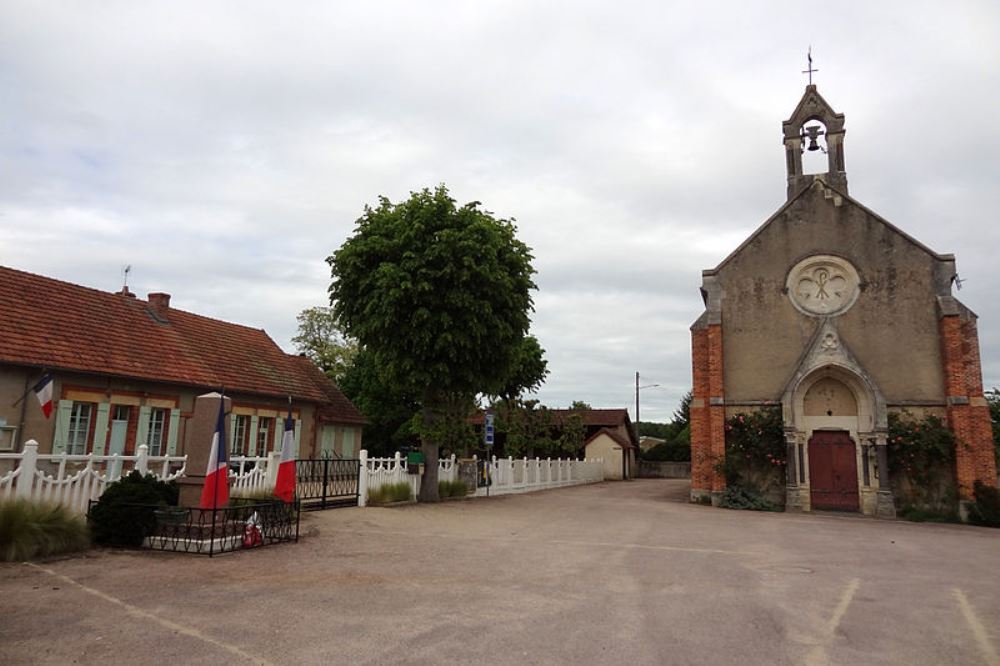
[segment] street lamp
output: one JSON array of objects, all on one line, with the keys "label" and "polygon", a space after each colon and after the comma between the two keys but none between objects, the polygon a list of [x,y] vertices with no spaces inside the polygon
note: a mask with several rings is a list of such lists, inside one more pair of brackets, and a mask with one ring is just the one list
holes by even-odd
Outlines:
[{"label": "street lamp", "polygon": [[640,436],[639,430],[640,412],[640,389],[655,387],[659,387],[659,384],[651,384],[643,386],[640,386],[640,373],[636,370],[635,377],[635,395],[636,413],[635,426],[634,424],[636,443],[638,447]]}]

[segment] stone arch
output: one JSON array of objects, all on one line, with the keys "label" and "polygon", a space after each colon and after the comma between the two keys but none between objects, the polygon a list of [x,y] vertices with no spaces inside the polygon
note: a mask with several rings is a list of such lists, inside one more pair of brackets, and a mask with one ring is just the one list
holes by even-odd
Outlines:
[{"label": "stone arch", "polygon": [[[815,432],[826,430],[846,431],[855,445],[858,481],[858,504],[862,512],[869,515],[894,516],[893,500],[888,481],[888,464],[886,452],[887,428],[887,411],[884,397],[873,379],[866,373],[841,340],[831,318],[826,318],[816,332],[811,345],[788,384],[782,398],[783,416],[786,438],[788,467],[786,505],[789,509],[811,510],[808,443]],[[817,410],[813,404],[807,409],[806,400],[813,390],[825,387],[842,395],[830,397],[840,401],[841,408]]]}]

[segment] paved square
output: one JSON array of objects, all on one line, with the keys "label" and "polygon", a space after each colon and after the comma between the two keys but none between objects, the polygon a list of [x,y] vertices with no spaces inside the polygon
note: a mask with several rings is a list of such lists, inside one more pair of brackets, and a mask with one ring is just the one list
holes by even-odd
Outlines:
[{"label": "paved square", "polygon": [[732,512],[687,504],[685,481],[642,480],[628,483],[608,483],[516,496],[384,509],[343,509],[305,515],[302,543],[213,558],[112,551],[34,565],[0,566],[0,663],[165,663],[188,664],[257,663],[420,663],[849,664],[1000,664],[1000,530],[880,521],[860,517]]}]

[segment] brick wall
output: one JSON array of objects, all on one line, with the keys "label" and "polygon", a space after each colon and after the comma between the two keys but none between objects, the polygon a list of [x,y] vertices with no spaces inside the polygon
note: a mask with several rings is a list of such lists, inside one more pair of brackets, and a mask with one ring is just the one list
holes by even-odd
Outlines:
[{"label": "brick wall", "polygon": [[722,331],[717,323],[692,327],[692,358],[693,384],[691,410],[691,460],[692,496],[703,496],[712,491],[721,491],[725,489],[725,477],[717,472],[715,466],[723,461],[725,453],[723,382]]},{"label": "brick wall", "polygon": [[977,479],[991,486],[996,486],[996,462],[994,453],[992,429],[989,411],[983,392],[978,335],[975,317],[968,312],[961,315],[944,315],[940,321],[946,391],[948,402],[947,412],[949,425],[956,437],[956,473],[960,496],[964,500],[971,500],[973,484]]}]

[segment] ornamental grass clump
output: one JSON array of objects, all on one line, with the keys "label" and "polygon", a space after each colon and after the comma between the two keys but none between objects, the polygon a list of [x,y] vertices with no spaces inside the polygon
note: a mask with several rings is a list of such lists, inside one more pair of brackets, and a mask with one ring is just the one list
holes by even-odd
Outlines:
[{"label": "ornamental grass clump", "polygon": [[453,481],[439,481],[439,496],[442,498],[464,497],[467,493],[467,486],[465,482],[460,480]]},{"label": "ornamental grass clump", "polygon": [[397,483],[385,484],[375,489],[369,490],[367,502],[370,505],[375,506],[393,503],[410,501],[412,496],[411,487],[408,482],[399,482]]},{"label": "ornamental grass clump", "polygon": [[24,500],[7,500],[0,503],[0,561],[22,561],[59,554],[84,550],[90,546],[90,533],[84,518],[61,506],[31,502]]}]

